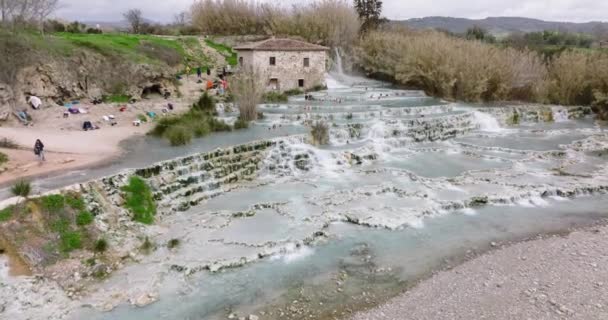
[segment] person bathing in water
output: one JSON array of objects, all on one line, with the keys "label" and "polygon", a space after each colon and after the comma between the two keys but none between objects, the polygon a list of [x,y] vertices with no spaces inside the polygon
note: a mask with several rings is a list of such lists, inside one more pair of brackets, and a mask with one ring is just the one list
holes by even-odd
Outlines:
[{"label": "person bathing in water", "polygon": [[41,161],[45,161],[44,150],[44,145],[41,141],[40,139],[37,139],[35,143],[34,150],[35,155],[38,156]]}]

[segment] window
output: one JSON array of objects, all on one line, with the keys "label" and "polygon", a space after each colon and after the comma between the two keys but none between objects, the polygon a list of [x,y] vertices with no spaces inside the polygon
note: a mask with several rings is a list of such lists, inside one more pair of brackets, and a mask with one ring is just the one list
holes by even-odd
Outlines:
[{"label": "window", "polygon": [[305,67],[309,67],[310,65],[310,58],[304,58],[303,65]]},{"label": "window", "polygon": [[243,57],[239,57],[239,65],[242,66],[243,66]]},{"label": "window", "polygon": [[276,64],[276,57],[270,57],[270,61],[269,62],[271,66],[275,66]]},{"label": "window", "polygon": [[298,85],[301,89],[302,88],[305,86],[305,82],[304,79],[299,79],[298,81]]}]

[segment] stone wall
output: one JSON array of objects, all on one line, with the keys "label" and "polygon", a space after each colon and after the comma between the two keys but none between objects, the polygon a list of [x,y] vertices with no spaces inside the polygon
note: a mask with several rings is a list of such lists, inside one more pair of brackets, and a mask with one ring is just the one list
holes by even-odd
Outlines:
[{"label": "stone wall", "polygon": [[[327,52],[323,51],[239,51],[239,59],[243,57],[243,67],[252,66],[262,74],[266,83],[269,84],[270,80],[274,78],[278,79],[279,85],[278,90],[283,91],[294,89],[310,89],[316,86],[324,84],[327,61]],[[276,65],[270,66],[270,57],[276,57]],[[304,58],[310,58],[309,67],[304,67]],[[304,79],[304,88],[300,88],[298,81]],[[274,89],[269,86],[269,90]]]}]

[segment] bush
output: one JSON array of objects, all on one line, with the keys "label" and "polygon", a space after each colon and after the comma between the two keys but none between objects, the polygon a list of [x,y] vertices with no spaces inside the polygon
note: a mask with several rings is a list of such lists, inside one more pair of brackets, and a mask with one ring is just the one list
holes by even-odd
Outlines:
[{"label": "bush", "polygon": [[19,180],[16,184],[12,186],[11,191],[14,196],[16,196],[26,198],[28,197],[31,191],[31,186],[30,182],[23,180]]},{"label": "bush", "polygon": [[214,112],[216,109],[216,104],[214,98],[208,95],[209,94],[205,91],[201,97],[199,99],[193,106],[194,109],[201,111],[210,112]]},{"label": "bush", "polygon": [[8,156],[5,154],[1,152],[0,153],[0,165],[2,165],[8,162],[9,160]]},{"label": "bush", "polygon": [[70,231],[67,232],[65,232],[60,235],[60,250],[65,253],[68,253],[75,250],[83,248],[82,247],[81,233]]},{"label": "bush", "polygon": [[68,205],[70,207],[73,209],[78,210],[84,210],[85,208],[85,203],[83,198],[78,194],[74,192],[70,192],[72,193],[68,193],[65,197],[65,201]]},{"label": "bush", "polygon": [[156,245],[152,242],[150,241],[149,237],[146,236],[140,248],[140,250],[146,254],[148,254],[152,251],[156,249]]},{"label": "bush", "polygon": [[329,143],[329,127],[325,122],[319,121],[312,125],[311,132],[312,139],[312,143],[315,145],[325,145]]},{"label": "bush", "polygon": [[269,92],[265,94],[264,93],[263,100],[265,103],[274,103],[287,102],[288,100],[288,96],[286,93],[274,92]]},{"label": "bush", "polygon": [[262,100],[265,92],[265,86],[259,79],[258,71],[250,67],[240,71],[237,76],[233,79],[231,92],[234,96],[236,105],[238,106],[241,118],[246,121],[252,121],[257,119],[257,106]]},{"label": "bush", "polygon": [[287,96],[291,96],[300,95],[304,93],[302,90],[298,89],[292,89],[284,92],[285,95]]},{"label": "bush", "polygon": [[[172,146],[179,146],[189,144],[193,138],[192,132],[187,128],[183,126],[175,126],[168,129],[165,135],[169,141]],[[199,130],[197,133],[201,133]]]},{"label": "bush", "polygon": [[234,126],[234,128],[238,130],[239,129],[245,129],[249,127],[249,122],[239,117],[235,123]]},{"label": "bush", "polygon": [[58,194],[54,195],[51,195],[43,197],[39,200],[41,200],[42,206],[47,212],[52,213],[57,213],[65,207],[65,199],[62,195]]},{"label": "bush", "polygon": [[105,239],[101,238],[103,239],[99,239],[95,242],[93,250],[97,253],[103,253],[107,251],[108,247],[108,243]]},{"label": "bush", "polygon": [[151,190],[144,180],[136,176],[132,176],[129,180],[129,184],[123,187],[122,190],[125,194],[125,202],[124,206],[133,214],[133,220],[145,224],[152,224],[154,221],[154,217],[156,213],[156,207]]},{"label": "bush", "polygon": [[94,219],[93,215],[90,212],[86,211],[81,211],[76,217],[76,224],[79,226],[86,226],[92,223]]},{"label": "bush", "polygon": [[180,244],[180,240],[178,239],[172,239],[167,243],[167,247],[170,249],[172,249],[178,247]]},{"label": "bush", "polygon": [[4,222],[10,220],[12,217],[14,211],[14,207],[11,206],[0,210],[0,222]]}]

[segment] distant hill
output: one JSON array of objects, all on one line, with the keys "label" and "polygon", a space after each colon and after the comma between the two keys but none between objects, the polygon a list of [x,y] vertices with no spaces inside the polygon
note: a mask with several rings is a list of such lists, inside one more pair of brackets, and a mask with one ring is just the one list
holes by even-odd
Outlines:
[{"label": "distant hill", "polygon": [[434,28],[447,30],[456,33],[464,33],[468,29],[476,25],[481,27],[496,35],[506,34],[516,32],[535,32],[547,30],[555,30],[580,33],[593,33],[599,30],[603,30],[608,31],[608,23],[602,22],[573,23],[569,22],[554,22],[528,18],[514,17],[491,17],[477,20],[473,19],[446,17],[425,17],[399,21],[394,21],[413,28],[420,29]]}]

